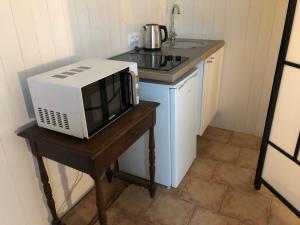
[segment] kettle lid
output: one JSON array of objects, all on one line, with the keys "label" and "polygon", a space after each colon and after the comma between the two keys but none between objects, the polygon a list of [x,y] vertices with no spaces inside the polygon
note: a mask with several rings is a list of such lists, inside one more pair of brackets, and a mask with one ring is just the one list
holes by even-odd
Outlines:
[{"label": "kettle lid", "polygon": [[144,30],[147,30],[147,28],[152,27],[161,26],[158,24],[152,23],[148,23],[150,24],[147,24],[143,26]]}]

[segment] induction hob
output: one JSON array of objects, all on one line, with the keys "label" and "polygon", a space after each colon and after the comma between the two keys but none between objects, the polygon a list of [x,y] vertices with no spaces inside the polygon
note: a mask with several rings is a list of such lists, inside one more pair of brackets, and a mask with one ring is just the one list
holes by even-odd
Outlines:
[{"label": "induction hob", "polygon": [[114,57],[113,59],[123,61],[135,62],[138,64],[138,68],[143,69],[156,70],[165,71],[169,71],[176,67],[188,59],[187,57],[168,55],[160,55],[156,53],[152,53],[142,52],[144,53],[136,52],[132,52],[130,53],[125,53],[125,54]]}]

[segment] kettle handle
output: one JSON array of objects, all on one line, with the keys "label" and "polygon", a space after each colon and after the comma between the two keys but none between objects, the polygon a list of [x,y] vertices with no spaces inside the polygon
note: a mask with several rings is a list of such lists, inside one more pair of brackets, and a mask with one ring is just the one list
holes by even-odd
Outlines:
[{"label": "kettle handle", "polygon": [[[163,30],[165,34],[164,35],[164,39],[162,39],[162,43],[167,41],[168,39],[168,34],[167,27],[163,25],[161,25],[159,26],[160,30]],[[162,31],[161,33],[161,39],[162,37]]]}]

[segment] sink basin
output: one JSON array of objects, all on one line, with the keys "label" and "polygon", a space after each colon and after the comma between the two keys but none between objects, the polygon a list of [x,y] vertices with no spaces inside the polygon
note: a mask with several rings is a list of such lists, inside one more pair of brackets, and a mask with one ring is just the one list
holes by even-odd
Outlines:
[{"label": "sink basin", "polygon": [[208,43],[207,41],[203,41],[185,40],[176,40],[174,44],[170,41],[163,43],[163,47],[170,48],[184,49],[197,48],[205,47],[209,44]]}]

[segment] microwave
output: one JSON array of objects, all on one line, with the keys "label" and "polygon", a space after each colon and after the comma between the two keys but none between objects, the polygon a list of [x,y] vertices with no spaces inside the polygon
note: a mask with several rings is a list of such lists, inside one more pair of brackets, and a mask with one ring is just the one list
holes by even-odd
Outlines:
[{"label": "microwave", "polygon": [[136,63],[97,59],[88,59],[28,78],[28,84],[35,113],[38,126],[80,138],[84,138],[89,139],[101,130],[131,109],[135,105],[139,103],[138,78],[137,65]]}]

